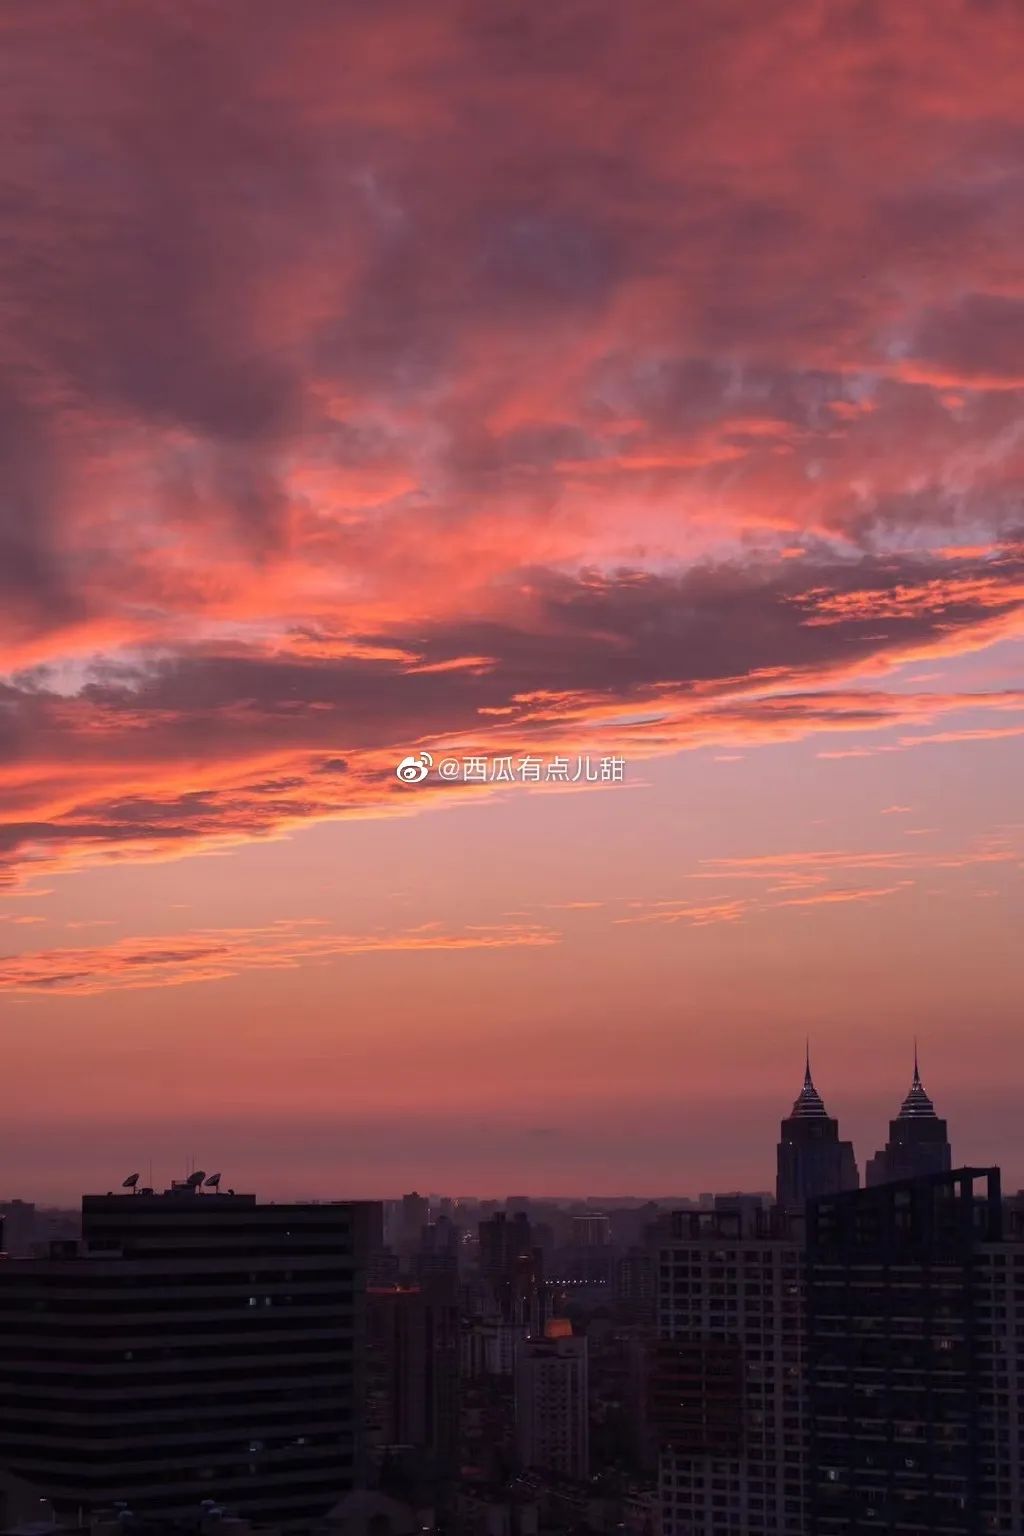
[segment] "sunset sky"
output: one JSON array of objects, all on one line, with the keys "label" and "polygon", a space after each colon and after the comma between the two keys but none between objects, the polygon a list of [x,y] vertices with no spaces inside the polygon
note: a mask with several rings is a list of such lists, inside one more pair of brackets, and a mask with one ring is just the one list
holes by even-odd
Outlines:
[{"label": "sunset sky", "polygon": [[[194,1163],[265,1195],[690,1192],[772,1186],[778,1123],[799,1089],[808,1034],[818,1088],[865,1164],[908,1088],[916,1033],[924,1078],[961,1162],[1001,1162],[1009,1188],[1024,1184],[1022,985],[1024,770],[1024,14],[1012,0],[196,0],[16,0],[0,14],[0,1010],[4,1091],[0,1195],[71,1201],[138,1168],[162,1184]],[[441,756],[623,757],[623,783],[401,784],[395,764],[420,749]]]}]

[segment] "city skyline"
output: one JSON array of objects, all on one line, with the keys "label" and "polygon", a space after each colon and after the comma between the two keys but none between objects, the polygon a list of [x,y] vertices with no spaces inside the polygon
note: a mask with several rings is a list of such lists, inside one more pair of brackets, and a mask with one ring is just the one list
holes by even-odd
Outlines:
[{"label": "city skyline", "polygon": [[[371,1196],[402,1189],[770,1188],[779,1120],[795,1097],[808,1034],[822,1095],[865,1168],[908,1088],[913,1039],[960,1163],[1003,1167],[1006,1188],[1024,1187],[1020,1099],[1024,553],[1021,16],[1002,0],[789,0],[492,7],[455,1],[228,1],[211,8],[58,1],[4,16],[6,248],[0,374],[0,1014],[7,1095],[0,1144],[7,1194],[65,1201],[147,1163],[182,1173],[194,1154],[265,1194]],[[395,771],[425,751],[433,760],[421,783]]]},{"label": "city skyline", "polygon": [[[741,1186],[708,1188],[708,1181],[695,1169],[695,1182],[673,1186],[560,1188],[546,1184],[525,1190],[521,1182],[508,1190],[471,1188],[466,1185],[448,1188],[431,1179],[409,1179],[403,1184],[385,1188],[375,1173],[365,1182],[365,1198],[398,1202],[411,1191],[421,1198],[501,1205],[514,1209],[518,1200],[546,1203],[641,1201],[695,1201],[700,1193],[727,1196],[744,1192],[772,1199],[773,1177]],[[186,1181],[198,1181],[200,1196],[207,1184],[226,1189],[231,1184],[246,1185],[245,1171],[200,1166],[201,1160],[192,1152],[181,1165],[155,1169],[151,1157],[114,1182],[114,1188],[152,1192]],[[923,1122],[925,1137],[949,1148],[946,1117],[938,1115],[934,1102],[924,1087],[916,1042],[909,1086],[888,1123],[890,1134],[902,1127],[908,1128],[912,1141],[919,1140]],[[858,1154],[854,1143],[854,1187],[933,1171],[930,1153],[924,1152],[925,1162],[917,1164],[912,1149],[901,1154],[910,1160],[885,1171],[883,1162],[892,1143],[886,1143],[886,1151]],[[840,1134],[841,1122],[832,1114],[813,1080],[809,1041],[806,1045],[803,1083],[790,1109],[782,1114],[784,1132],[787,1125],[806,1123],[806,1119],[835,1120]],[[327,1186],[322,1168],[318,1187],[287,1191],[286,1198],[326,1199],[357,1198],[346,1183]],[[43,1203],[75,1205],[83,1193],[97,1193],[82,1187]],[[970,1159],[952,1158],[955,1164],[971,1166]],[[32,1189],[7,1192],[32,1196]],[[272,1187],[258,1192],[274,1198]],[[949,1167],[949,1158],[935,1167]],[[826,1174],[825,1187],[830,1187],[831,1176]],[[804,1194],[796,1200],[801,1207]]]}]

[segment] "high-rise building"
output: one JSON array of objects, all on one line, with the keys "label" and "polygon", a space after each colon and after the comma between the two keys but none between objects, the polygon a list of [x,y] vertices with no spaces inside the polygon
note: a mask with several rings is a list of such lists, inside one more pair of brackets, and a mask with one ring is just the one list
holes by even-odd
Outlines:
[{"label": "high-rise building", "polygon": [[15,1257],[28,1256],[36,1236],[36,1206],[32,1203],[17,1199],[0,1202],[0,1231],[2,1235],[2,1249],[8,1256]]},{"label": "high-rise building", "polygon": [[419,1250],[411,1256],[410,1267],[413,1278],[418,1281],[426,1279],[445,1278],[455,1282],[458,1276],[459,1254],[459,1230],[448,1215],[440,1215],[436,1221],[427,1225],[421,1233]]},{"label": "high-rise building", "polygon": [[528,1325],[536,1319],[536,1300],[542,1284],[542,1254],[534,1244],[531,1223],[521,1212],[510,1218],[503,1212],[497,1212],[489,1219],[478,1223],[480,1276],[499,1315],[507,1321]]},{"label": "high-rise building", "polygon": [[913,1081],[896,1118],[890,1122],[888,1143],[866,1163],[866,1182],[868,1186],[951,1170],[952,1157],[945,1120],[937,1117],[933,1104],[922,1086],[915,1049]]},{"label": "high-rise building", "polygon": [[589,1474],[589,1449],[588,1355],[586,1338],[568,1335],[561,1330],[567,1325],[554,1321],[547,1326],[554,1337],[528,1338],[518,1346],[515,1367],[516,1452],[522,1466],[581,1481]]},{"label": "high-rise building", "polygon": [[811,1414],[811,1532],[816,1536],[885,1532],[914,1536],[1023,1531],[1021,1405],[1024,1316],[1024,1243],[1003,1238],[999,1170],[964,1168],[829,1197],[811,1204],[808,1214],[808,1391]]},{"label": "high-rise building", "polygon": [[650,1419],[658,1443],[662,1536],[802,1536],[804,1529],[806,1440],[803,1385],[803,1242],[771,1222],[768,1212],[719,1210],[675,1213],[658,1250],[658,1337],[650,1363]]},{"label": "high-rise building", "polygon": [[634,1245],[616,1259],[614,1275],[614,1300],[620,1311],[633,1322],[654,1324],[656,1317],[657,1282],[654,1253],[649,1245]]},{"label": "high-rise building", "polygon": [[977,1405],[979,1442],[981,1453],[981,1512],[985,1530],[1004,1534],[1024,1532],[1024,1240],[1024,1234],[1004,1205],[1002,1234],[992,1241],[986,1239],[997,1225],[992,1212],[988,1222],[990,1233],[978,1244],[974,1294],[979,1392]]},{"label": "high-rise building", "polygon": [[609,1217],[603,1213],[586,1213],[571,1216],[570,1235],[570,1244],[576,1248],[584,1248],[607,1247],[611,1241],[611,1226]]},{"label": "high-rise building", "polygon": [[859,1186],[859,1180],[852,1142],[839,1140],[839,1121],[829,1115],[813,1083],[808,1055],[803,1086],[788,1117],[782,1121],[780,1141],[777,1150],[777,1204],[783,1212],[803,1213],[807,1200]]},{"label": "high-rise building", "polygon": [[378,1449],[397,1446],[410,1447],[423,1455],[436,1472],[450,1471],[456,1454],[460,1331],[455,1281],[439,1277],[419,1284],[371,1288],[367,1294],[367,1381],[368,1427]]},{"label": "high-rise building", "polygon": [[366,1204],[258,1204],[254,1195],[199,1191],[195,1178],[166,1192],[84,1197],[82,1243],[53,1244],[49,1258],[11,1259],[0,1265],[0,1467],[35,1486],[55,1510],[76,1519],[121,1500],[139,1517],[176,1517],[213,1498],[252,1520],[299,1526],[322,1517],[355,1483],[362,1394],[364,1264],[367,1250],[379,1244],[379,1207]]},{"label": "high-rise building", "polygon": [[497,1281],[510,1274],[519,1258],[532,1254],[533,1242],[531,1225],[526,1215],[520,1212],[510,1216],[503,1212],[498,1212],[478,1224],[480,1274],[486,1280]]},{"label": "high-rise building", "polygon": [[395,1240],[395,1248],[403,1260],[407,1260],[420,1249],[424,1232],[429,1222],[429,1202],[427,1198],[414,1191],[403,1196],[397,1214],[397,1230]]}]

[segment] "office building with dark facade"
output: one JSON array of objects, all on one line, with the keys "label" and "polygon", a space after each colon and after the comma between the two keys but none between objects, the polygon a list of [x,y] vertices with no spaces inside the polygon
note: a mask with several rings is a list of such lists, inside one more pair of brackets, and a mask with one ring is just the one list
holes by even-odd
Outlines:
[{"label": "office building with dark facade", "polygon": [[808,1402],[811,1430],[810,1529],[814,1536],[848,1536],[884,1532],[912,1536],[1024,1531],[1024,1503],[1021,1496],[1021,1419],[1024,1406],[1019,1362],[1024,1344],[1024,1244],[1005,1230],[998,1169],[963,1169],[831,1196],[813,1203],[808,1213],[807,1328]]},{"label": "office building with dark facade", "polygon": [[317,1521],[355,1484],[361,1408],[366,1254],[379,1243],[380,1208],[371,1204],[260,1204],[253,1195],[199,1191],[194,1180],[164,1192],[85,1197],[82,1243],[56,1245],[48,1258],[11,1260],[0,1266],[0,1468],[32,1484],[54,1509],[74,1522],[121,1500],[139,1517],[179,1517],[211,1498],[251,1520],[300,1527]]},{"label": "office building with dark facade", "polygon": [[946,1121],[938,1117],[933,1104],[923,1087],[915,1052],[912,1084],[895,1119],[890,1122],[888,1143],[867,1162],[866,1181],[867,1186],[949,1171],[952,1166],[952,1154],[949,1142]]},{"label": "office building with dark facade", "polygon": [[543,1283],[543,1260],[540,1248],[536,1245],[531,1224],[524,1213],[510,1215],[498,1212],[478,1225],[480,1277],[498,1313],[504,1321],[525,1325],[531,1322],[537,1294]]},{"label": "office building with dark facade", "polygon": [[460,1320],[457,1285],[453,1277],[439,1276],[417,1283],[370,1287],[367,1296],[367,1434],[377,1461],[382,1462],[391,1447],[413,1447],[423,1455],[426,1465],[436,1476],[453,1474],[457,1449],[460,1346]]},{"label": "office building with dark facade", "polygon": [[840,1140],[838,1120],[829,1115],[812,1079],[809,1057],[806,1061],[804,1083],[789,1115],[781,1123],[780,1140],[777,1150],[777,1204],[782,1212],[802,1214],[808,1200],[839,1191],[858,1187],[859,1177],[852,1142]]}]

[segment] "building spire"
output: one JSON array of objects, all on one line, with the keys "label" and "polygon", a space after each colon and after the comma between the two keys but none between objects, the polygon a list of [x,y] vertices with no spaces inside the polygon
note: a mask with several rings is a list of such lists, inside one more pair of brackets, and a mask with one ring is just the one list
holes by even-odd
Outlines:
[{"label": "building spire", "polygon": [[933,1104],[923,1087],[920,1076],[917,1039],[915,1035],[914,1044],[914,1064],[912,1084],[900,1108],[898,1119],[919,1118],[937,1118]]},{"label": "building spire", "polygon": [[827,1118],[827,1112],[820,1096],[814,1085],[811,1072],[808,1037],[805,1044],[805,1075],[802,1089],[794,1103],[790,1118]]}]

